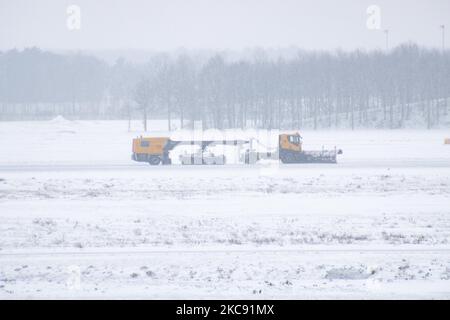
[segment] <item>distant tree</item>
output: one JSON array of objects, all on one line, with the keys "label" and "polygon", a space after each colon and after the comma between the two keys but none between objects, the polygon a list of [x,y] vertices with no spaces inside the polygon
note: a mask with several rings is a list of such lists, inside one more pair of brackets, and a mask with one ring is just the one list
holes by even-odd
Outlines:
[{"label": "distant tree", "polygon": [[223,129],[249,126],[270,129],[345,127],[355,129],[359,127],[402,128],[412,119],[421,120],[429,129],[444,124],[443,117],[448,115],[448,104],[450,96],[450,52],[420,47],[410,42],[388,51],[339,51],[332,52],[298,51],[288,57],[274,56],[274,51],[259,48],[240,58],[226,53],[216,53],[203,57],[184,52],[180,55],[164,53],[149,56],[146,63],[131,64],[122,58],[110,65],[94,57],[81,54],[57,54],[34,48],[7,51],[0,54],[0,102],[2,114],[37,114],[44,109],[56,113],[62,110],[72,116],[87,116],[126,117],[130,120],[133,115],[132,105],[135,101],[146,120],[150,108],[153,116],[167,119],[168,129],[172,129],[172,119],[178,118],[183,126],[188,119],[193,126],[195,120],[202,120],[204,127]]},{"label": "distant tree", "polygon": [[147,124],[148,112],[152,98],[151,88],[151,84],[149,78],[142,78],[137,84],[133,94],[134,99],[142,112],[143,122],[144,131],[147,131]]}]

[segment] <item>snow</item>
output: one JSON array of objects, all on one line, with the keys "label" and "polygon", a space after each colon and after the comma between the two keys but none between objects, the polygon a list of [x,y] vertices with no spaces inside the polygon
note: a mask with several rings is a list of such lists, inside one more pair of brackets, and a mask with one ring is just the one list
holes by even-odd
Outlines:
[{"label": "snow", "polygon": [[[344,151],[337,164],[282,165],[272,162],[251,166],[234,163],[224,166],[152,166],[131,161],[131,138],[141,135],[138,122],[132,122],[132,132],[127,132],[127,121],[71,121],[58,117],[50,121],[34,122],[0,122],[0,285],[0,299],[32,298],[262,298],[388,298],[426,298],[449,299],[450,293],[450,146],[443,143],[450,130],[302,131],[305,149],[310,150],[336,146]],[[230,130],[221,136],[243,139],[257,136],[267,145],[276,146],[276,131],[269,133],[250,130]],[[167,135],[165,122],[153,121],[148,125],[153,131],[149,135]],[[172,138],[190,140],[195,134],[186,130],[171,132]],[[213,130],[204,132],[205,138],[218,138],[222,133]],[[227,159],[236,159],[233,148],[226,146]]]},{"label": "snow", "polygon": [[[0,144],[4,151],[0,153],[0,165],[97,165],[102,167],[106,165],[130,165],[131,147],[131,139],[141,135],[160,136],[168,136],[166,121],[151,121],[149,125],[150,133],[141,132],[142,124],[138,121],[132,121],[132,132],[127,132],[127,121],[69,121],[59,116],[50,121],[30,122],[0,122]],[[385,167],[411,165],[431,165],[446,166],[450,158],[450,145],[444,145],[444,139],[450,136],[450,130],[365,130],[351,131],[347,130],[301,131],[305,150],[319,150],[323,147],[332,148],[336,146],[345,152],[339,161],[341,165],[352,166],[368,166],[372,165]],[[173,139],[215,139],[224,140],[258,138],[265,147],[274,148],[277,143],[277,131],[270,132],[259,130],[232,130],[220,131],[211,129],[203,132],[193,132],[186,130],[173,131],[170,135]],[[183,147],[177,147],[172,157],[175,161],[183,151]],[[227,154],[227,159],[238,159],[232,154]],[[226,145],[225,150],[236,151]]]}]

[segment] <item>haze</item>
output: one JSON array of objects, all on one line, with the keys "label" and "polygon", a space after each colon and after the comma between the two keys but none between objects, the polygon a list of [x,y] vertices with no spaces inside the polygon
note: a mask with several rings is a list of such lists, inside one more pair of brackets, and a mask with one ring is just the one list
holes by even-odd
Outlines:
[{"label": "haze", "polygon": [[[24,0],[14,1],[0,0],[0,50],[36,46],[43,49],[58,50],[107,50],[111,49],[172,50],[177,48],[196,49],[226,49],[237,50],[253,47],[298,47],[304,49],[337,49],[352,50],[357,48],[372,49],[385,47],[384,29],[390,29],[390,47],[409,41],[428,47],[440,47],[442,42],[440,24],[450,25],[450,0],[387,1],[327,0],[312,1],[296,0],[229,0],[225,1],[209,0],[154,0],[150,1],[132,0],[123,1],[99,0],[44,0],[38,1]],[[368,15],[366,11],[368,6],[374,4],[381,8],[381,30],[369,30],[366,25]],[[74,4],[81,8],[81,30],[71,30],[67,29],[67,7]]]}]

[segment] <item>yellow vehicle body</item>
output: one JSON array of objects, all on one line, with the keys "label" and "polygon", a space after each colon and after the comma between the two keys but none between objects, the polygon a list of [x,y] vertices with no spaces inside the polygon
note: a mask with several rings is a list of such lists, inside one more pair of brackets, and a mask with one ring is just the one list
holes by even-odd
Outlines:
[{"label": "yellow vehicle body", "polygon": [[132,149],[133,153],[140,154],[151,154],[158,155],[162,156],[164,152],[164,148],[167,144],[170,139],[167,137],[142,137],[133,139],[133,145]]},{"label": "yellow vehicle body", "polygon": [[168,153],[170,150],[171,140],[167,137],[142,137],[133,139],[132,148],[132,159],[136,161],[144,162],[148,162],[153,165],[157,165],[161,162],[164,164],[170,164],[171,162]]}]

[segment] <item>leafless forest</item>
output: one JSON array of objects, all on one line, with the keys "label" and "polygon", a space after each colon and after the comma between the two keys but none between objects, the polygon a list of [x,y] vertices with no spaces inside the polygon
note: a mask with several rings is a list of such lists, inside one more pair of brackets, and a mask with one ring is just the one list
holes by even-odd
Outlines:
[{"label": "leafless forest", "polygon": [[273,57],[263,49],[258,50],[249,58],[232,58],[225,52],[206,55],[162,53],[150,55],[146,63],[139,63],[120,58],[113,63],[108,63],[97,56],[80,53],[54,53],[35,48],[0,52],[0,117],[4,120],[48,119],[59,114],[71,119],[145,119],[162,119],[167,119],[169,130],[174,119],[185,128],[190,128],[194,122],[201,120],[205,128],[244,128],[249,127],[271,129],[312,128],[402,128],[412,124],[418,127],[432,128],[445,126],[450,94],[450,51],[426,48],[410,43],[385,51],[298,51],[291,57]]}]

